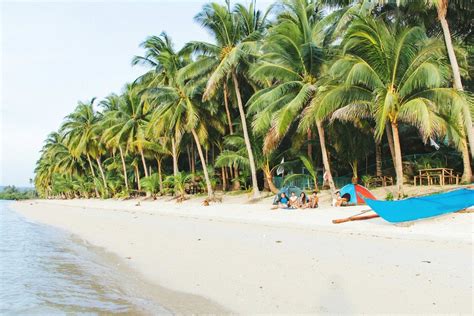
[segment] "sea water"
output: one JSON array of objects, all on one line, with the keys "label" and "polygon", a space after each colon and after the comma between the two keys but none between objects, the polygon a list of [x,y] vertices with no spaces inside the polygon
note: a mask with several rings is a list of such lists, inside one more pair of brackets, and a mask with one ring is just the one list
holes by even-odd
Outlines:
[{"label": "sea water", "polygon": [[29,221],[8,207],[11,202],[0,200],[0,315],[37,314],[45,315],[54,314],[134,314],[169,314],[166,310],[153,301],[129,290],[133,280],[128,280],[126,276],[120,274],[115,266],[103,258],[89,247],[64,231],[48,226]]}]

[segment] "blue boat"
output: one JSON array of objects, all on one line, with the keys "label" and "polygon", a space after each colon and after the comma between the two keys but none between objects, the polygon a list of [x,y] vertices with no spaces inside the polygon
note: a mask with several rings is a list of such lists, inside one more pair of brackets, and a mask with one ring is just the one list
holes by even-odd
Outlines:
[{"label": "blue boat", "polygon": [[407,198],[407,199],[395,201],[381,201],[370,199],[365,199],[368,206],[382,218],[389,222],[396,223],[421,219],[459,211],[465,209],[474,205],[474,190],[463,188],[444,193],[435,194],[427,196]]}]

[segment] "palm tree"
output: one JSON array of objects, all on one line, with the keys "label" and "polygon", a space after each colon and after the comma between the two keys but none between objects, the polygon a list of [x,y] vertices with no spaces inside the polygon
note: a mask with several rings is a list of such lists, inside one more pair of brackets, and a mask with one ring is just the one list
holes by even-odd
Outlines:
[{"label": "palm tree", "polygon": [[[187,58],[185,52],[175,52],[171,40],[166,34],[162,34],[161,38],[152,38],[152,43],[147,43],[150,39],[143,45],[160,57],[155,64],[160,66],[158,72],[156,68],[151,70],[150,80],[145,89],[145,99],[157,106],[151,118],[151,132],[160,134],[163,130],[174,131],[173,135],[181,135],[186,132],[190,132],[195,142],[203,169],[209,198],[213,198],[214,193],[211,184],[208,172],[207,165],[202,149],[201,142],[206,136],[205,121],[199,119],[205,110],[203,104],[198,98],[200,90],[199,81],[197,84],[189,80],[187,81],[181,78],[179,71],[186,63]],[[163,54],[159,52],[160,48],[163,52]],[[149,52],[146,56],[150,56]],[[162,123],[166,121],[166,125]]]},{"label": "palm tree", "polygon": [[127,173],[127,169],[125,161],[124,147],[127,148],[127,145],[123,143],[126,141],[115,136],[122,128],[120,115],[117,115],[122,99],[118,95],[112,94],[107,97],[100,103],[105,110],[104,113],[104,119],[102,123],[104,127],[102,135],[101,140],[106,146],[110,148],[114,151],[118,148],[121,160],[125,187],[127,192],[129,191],[128,177]]},{"label": "palm tree", "polygon": [[[443,120],[439,115],[443,107],[450,106],[459,111],[466,101],[457,90],[445,87],[448,82],[448,73],[442,61],[443,53],[443,44],[436,40],[429,40],[421,27],[404,27],[389,25],[380,19],[366,18],[359,18],[350,26],[343,42],[343,55],[331,67],[330,72],[338,81],[325,87],[316,102],[318,106],[310,109],[307,114],[320,118],[326,117],[336,109],[343,107],[348,114],[358,118],[373,118],[376,124],[375,135],[377,139],[381,138],[386,127],[390,130],[393,138],[395,165],[399,195],[403,189],[403,180],[402,157],[398,128],[400,123],[410,124],[417,127],[423,139],[443,133],[445,128]],[[464,172],[470,174],[470,169]]]},{"label": "palm tree", "polygon": [[[144,151],[148,142],[146,135],[146,127],[148,123],[150,110],[146,103],[142,100],[137,88],[130,84],[125,87],[125,90],[122,95],[118,100],[114,109],[107,112],[104,123],[108,126],[103,133],[104,141],[111,146],[118,146],[122,159],[123,165],[125,165],[124,152],[136,152],[140,155],[141,161],[144,171],[145,177],[149,177]],[[124,176],[126,179],[126,168],[124,167]]]},{"label": "palm tree", "polygon": [[[211,3],[204,5],[202,10],[195,18],[214,38],[215,44],[203,42],[190,42],[185,49],[191,49],[195,52],[204,55],[197,67],[187,69],[187,76],[210,73],[203,96],[203,100],[208,100],[215,95],[220,85],[224,82],[224,99],[226,107],[226,112],[228,112],[227,98],[228,94],[226,81],[230,78],[233,84],[241,121],[241,125],[249,159],[254,199],[259,196],[256,166],[246,119],[246,115],[243,103],[238,75],[239,67],[250,53],[255,50],[255,41],[261,38],[266,26],[266,15],[262,16],[261,12],[256,10],[253,1],[247,8],[240,4],[236,5],[233,12],[230,7],[230,1],[225,7],[216,3]],[[229,126],[233,125],[228,115]]]},{"label": "palm tree", "polygon": [[[451,67],[453,78],[453,87],[458,90],[463,91],[463,87],[461,77],[460,70],[452,41],[451,34],[446,16],[448,11],[449,0],[425,0],[426,7],[435,7],[437,12],[437,16],[442,28],[445,43]],[[469,141],[471,157],[474,159],[474,132],[471,115],[469,107],[466,104],[462,109],[462,116],[465,132]],[[459,10],[468,9],[472,10],[474,6],[472,1],[464,0],[450,0],[457,5]],[[413,1],[403,0],[396,0],[397,5],[408,5]],[[394,0],[378,0],[381,2],[386,3],[395,2]]]},{"label": "palm tree", "polygon": [[96,133],[95,127],[100,118],[93,108],[94,98],[88,103],[84,103],[80,102],[74,112],[67,116],[65,122],[61,127],[61,131],[64,135],[67,145],[71,150],[72,155],[77,158],[82,155],[86,155],[90,168],[93,177],[96,177],[92,163],[91,158],[95,159],[101,175],[105,192],[107,195],[107,185],[105,176],[100,159],[101,150],[98,137]]},{"label": "palm tree", "polygon": [[[245,170],[250,170],[250,165],[245,145],[245,141],[242,135],[235,134],[233,135],[229,135],[224,138],[224,148],[217,157],[215,165],[218,167],[230,166],[228,167],[237,166]],[[273,193],[278,193],[278,189],[273,182],[273,177],[272,173],[273,169],[271,166],[277,156],[275,151],[266,154],[261,150],[263,143],[262,137],[252,138],[252,147],[255,148],[256,166],[263,171],[266,183],[265,187],[269,189]]]},{"label": "palm tree", "polygon": [[[266,133],[264,152],[274,150],[293,125],[300,119],[302,110],[310,104],[315,97],[321,79],[324,73],[325,52],[322,47],[323,40],[318,32],[320,17],[317,12],[317,7],[315,1],[297,0],[288,0],[280,2],[284,9],[278,17],[277,23],[270,29],[268,37],[263,47],[264,54],[252,73],[252,77],[264,84],[268,82],[273,83],[268,87],[258,92],[249,100],[250,106],[250,113],[258,113],[253,123],[253,127],[257,132]],[[315,120],[315,124],[317,128],[320,142],[323,164],[329,176],[329,184],[332,192],[335,193],[335,186],[332,180],[322,120]],[[303,129],[307,131],[311,124],[305,124]]]},{"label": "palm tree", "polygon": [[[178,70],[182,68],[186,63],[187,57],[184,51],[176,52],[174,48],[170,37],[164,31],[158,36],[151,36],[141,43],[141,47],[145,48],[145,56],[135,56],[132,60],[132,65],[143,65],[152,69],[135,81],[140,87],[142,91],[150,88],[167,86],[174,81]],[[149,134],[156,139],[164,135],[170,138],[172,158],[173,158],[173,173],[176,177],[178,173],[179,144],[182,136],[180,133],[172,133],[180,130],[163,128],[171,123],[164,120],[166,119],[161,117],[156,121],[149,122],[153,128],[148,128]],[[161,131],[159,127],[163,127]]]}]

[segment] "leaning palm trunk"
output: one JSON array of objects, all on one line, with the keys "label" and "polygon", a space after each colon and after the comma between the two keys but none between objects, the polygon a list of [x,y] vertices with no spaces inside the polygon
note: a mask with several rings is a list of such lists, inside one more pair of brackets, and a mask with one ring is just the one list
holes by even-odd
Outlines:
[{"label": "leaning palm trunk", "polygon": [[[89,154],[85,155],[87,156],[88,161],[93,178],[94,180],[96,176],[95,177],[95,172],[90,158]],[[100,195],[98,189],[96,185],[94,185],[94,186],[96,197],[100,197]]]},{"label": "leaning palm trunk", "polygon": [[234,134],[233,133],[233,129],[231,117],[228,102],[228,90],[227,83],[224,83],[224,89],[223,87],[224,93],[224,102],[226,113],[227,118],[228,122],[230,135]]},{"label": "leaning palm trunk", "polygon": [[100,157],[96,158],[96,159],[101,175],[103,182],[105,193],[108,194],[108,191],[106,179],[101,163]]},{"label": "leaning palm trunk", "polygon": [[320,122],[318,119],[316,122],[320,143],[322,156],[323,164],[328,176],[328,182],[330,187],[331,193],[333,196],[336,190],[335,185],[333,180],[329,163],[328,155],[325,142],[325,135],[321,120]]},{"label": "leaning palm trunk", "polygon": [[390,151],[392,159],[392,161],[395,167],[395,159],[396,161],[395,155],[395,151],[394,147],[392,131],[391,126],[388,122],[386,125],[386,131],[387,139],[389,146]]},{"label": "leaning palm trunk", "polygon": [[127,171],[124,156],[123,151],[120,145],[119,148],[122,164],[124,178],[125,186],[128,193],[129,190],[128,182]]},{"label": "leaning palm trunk", "polygon": [[148,177],[149,176],[146,163],[144,155],[143,149],[140,149],[140,153],[143,166],[144,170],[145,177]]},{"label": "leaning palm trunk", "polygon": [[472,178],[472,171],[470,162],[469,151],[468,149],[466,137],[463,137],[461,141],[461,149],[463,160],[463,167],[462,182],[465,183],[470,183]]},{"label": "leaning palm trunk", "polygon": [[[447,4],[442,6],[438,6],[438,17],[440,21],[443,31],[444,38],[453,74],[454,84],[454,88],[459,90],[463,90],[463,87],[459,67],[452,43],[451,36],[448,23],[446,17]],[[466,103],[463,107],[464,125],[469,144],[470,149],[471,157],[474,158],[474,132],[472,124],[472,120],[468,105]]]},{"label": "leaning palm trunk", "polygon": [[278,189],[273,182],[273,178],[270,167],[269,167],[268,163],[266,164],[265,164],[263,168],[262,168],[268,188],[272,193],[276,194],[280,191]]},{"label": "leaning palm trunk", "polygon": [[246,118],[244,110],[240,93],[238,80],[234,71],[232,74],[236,94],[238,106],[240,114],[245,143],[248,154],[249,161],[251,172],[253,191],[253,197],[257,199],[260,195],[257,179],[255,162],[253,154],[249,136],[247,127]]},{"label": "leaning palm trunk", "polygon": [[199,138],[194,129],[191,130],[192,134],[196,143],[196,145],[198,152],[202,165],[206,183],[209,198],[212,199],[214,194],[212,188],[207,168],[207,165],[205,160],[204,157],[200,143]]},{"label": "leaning palm trunk", "polygon": [[403,174],[403,170],[401,150],[399,138],[398,128],[398,124],[396,122],[392,122],[391,124],[392,130],[394,147],[395,157],[395,162],[394,160],[396,175],[397,191],[399,199],[403,194],[403,185],[404,181]]}]

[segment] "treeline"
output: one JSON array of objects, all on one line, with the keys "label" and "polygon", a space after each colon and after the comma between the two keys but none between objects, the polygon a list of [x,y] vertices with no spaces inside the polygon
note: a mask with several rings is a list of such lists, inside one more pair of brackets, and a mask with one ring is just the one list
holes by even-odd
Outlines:
[{"label": "treeline", "polygon": [[[471,114],[473,110],[467,52],[472,51],[472,3],[457,1],[450,4],[446,1],[401,2],[401,7],[390,1],[339,1],[281,0],[264,12],[255,9],[255,5],[207,3],[194,19],[213,36],[213,42],[190,41],[178,50],[166,33],[147,38],[142,44],[145,54],[133,58],[132,65],[145,65],[150,70],[126,86],[120,95],[113,94],[100,101],[80,102],[74,112],[67,116],[58,131],[51,133],[46,141],[36,168],[35,186],[42,197],[121,197],[140,194],[174,194],[182,197],[185,192],[206,192],[211,199],[215,190],[251,190],[257,198],[262,190],[277,191],[273,178],[279,167],[296,177],[308,178],[316,188],[323,185],[335,191],[334,175],[351,173],[354,181],[358,180],[365,161],[365,173],[372,176],[393,175],[400,194],[412,171],[407,156],[417,153],[430,153],[433,160],[449,165],[463,173],[463,182],[471,181],[471,163],[473,142]],[[429,144],[439,144],[442,148],[437,152]],[[368,171],[369,160],[376,168]],[[458,35],[454,40],[449,31]],[[469,85],[464,90],[462,81]]]},{"label": "treeline", "polygon": [[19,200],[32,199],[37,197],[35,190],[31,189],[21,190],[14,186],[5,186],[0,192],[0,200]]}]

